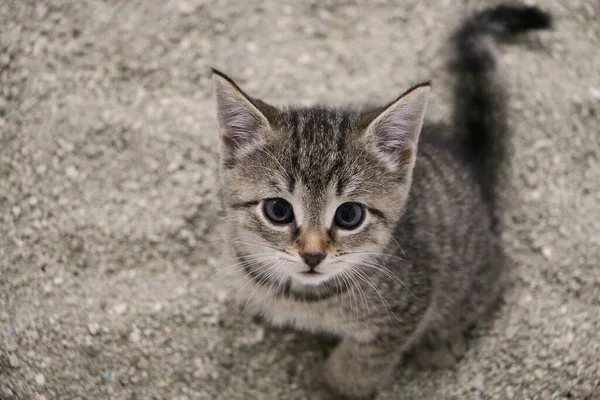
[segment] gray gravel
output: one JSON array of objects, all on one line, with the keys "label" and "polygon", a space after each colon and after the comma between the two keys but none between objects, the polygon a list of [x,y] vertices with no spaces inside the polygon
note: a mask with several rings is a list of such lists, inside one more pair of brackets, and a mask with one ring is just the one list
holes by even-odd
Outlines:
[{"label": "gray gravel", "polygon": [[[443,49],[449,30],[476,2],[406,0],[393,6],[384,1],[335,1],[153,1],[6,0],[0,1],[0,399],[312,399],[313,375],[332,343],[309,335],[264,329],[230,305],[219,273],[230,263],[221,252],[216,230],[219,214],[215,186],[217,137],[209,64],[225,69],[250,92],[272,101],[347,103],[388,101],[417,80],[434,79],[434,93],[429,116],[444,118],[448,110],[447,79],[443,71]],[[451,371],[420,371],[410,364],[398,372],[397,381],[380,395],[381,399],[600,399],[600,14],[598,0],[539,0],[556,15],[557,28],[502,52],[502,63],[512,97],[513,153],[503,187],[505,242],[514,263],[513,286],[497,319],[480,328],[465,360]]]}]

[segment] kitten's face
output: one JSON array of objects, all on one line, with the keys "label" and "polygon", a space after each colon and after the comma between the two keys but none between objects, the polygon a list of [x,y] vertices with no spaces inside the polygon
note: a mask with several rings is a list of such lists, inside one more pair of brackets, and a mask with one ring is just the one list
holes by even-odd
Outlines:
[{"label": "kitten's face", "polygon": [[366,113],[361,113],[316,107],[295,109],[277,109],[247,96],[225,75],[215,72],[219,122],[221,133],[222,191],[229,229],[229,239],[241,259],[240,267],[256,280],[266,282],[291,282],[296,286],[316,286],[337,278],[342,282],[351,274],[359,276],[376,267],[372,260],[388,244],[393,227],[400,217],[409,190],[416,152],[416,145],[422,122],[429,86],[423,85],[414,88],[389,106]]}]

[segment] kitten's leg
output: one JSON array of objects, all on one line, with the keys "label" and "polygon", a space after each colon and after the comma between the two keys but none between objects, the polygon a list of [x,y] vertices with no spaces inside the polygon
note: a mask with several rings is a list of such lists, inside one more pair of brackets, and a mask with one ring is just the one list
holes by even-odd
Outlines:
[{"label": "kitten's leg", "polygon": [[401,357],[397,344],[392,339],[369,342],[359,342],[352,339],[345,339],[333,352],[325,364],[324,375],[325,380],[329,387],[345,399],[366,399],[373,398],[376,393],[376,388],[390,376]]},{"label": "kitten's leg", "polygon": [[453,366],[463,357],[467,350],[467,344],[464,330],[460,329],[456,329],[451,331],[429,331],[420,341],[416,348],[416,358],[420,365],[425,367],[446,368]]}]

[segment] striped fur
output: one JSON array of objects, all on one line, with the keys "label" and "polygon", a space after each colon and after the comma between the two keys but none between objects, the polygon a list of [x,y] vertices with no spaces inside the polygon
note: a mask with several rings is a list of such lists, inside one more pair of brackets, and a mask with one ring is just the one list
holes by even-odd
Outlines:
[{"label": "striped fur", "polygon": [[[464,22],[453,37],[449,67],[455,77],[455,116],[449,127],[422,121],[429,85],[418,85],[384,107],[363,111],[330,108],[321,106],[277,108],[247,95],[227,76],[215,70],[215,77],[222,146],[221,186],[227,217],[227,237],[238,262],[233,281],[246,308],[274,325],[285,325],[308,331],[333,333],[344,339],[321,371],[324,379],[340,396],[367,398],[389,377],[400,357],[414,348],[421,363],[436,366],[450,366],[466,352],[465,332],[498,300],[504,268],[503,256],[494,231],[495,200],[494,195],[498,167],[505,157],[506,115],[505,96],[495,74],[494,43],[527,30],[547,28],[551,18],[535,7],[501,5],[482,11]],[[366,205],[365,222],[354,231],[346,231],[332,224],[338,205],[351,201]],[[295,222],[283,225],[271,224],[263,213],[264,200],[279,197],[292,204]],[[323,274],[309,277],[301,274],[307,268],[298,253],[307,241],[326,252],[326,259],[316,267]]]}]

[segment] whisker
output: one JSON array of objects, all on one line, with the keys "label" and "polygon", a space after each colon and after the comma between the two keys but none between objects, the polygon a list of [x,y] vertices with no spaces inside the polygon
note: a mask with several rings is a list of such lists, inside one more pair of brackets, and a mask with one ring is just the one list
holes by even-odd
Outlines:
[{"label": "whisker", "polygon": [[398,241],[394,238],[392,230],[388,232],[389,239],[395,243],[398,247],[402,253],[405,259],[407,258],[405,251],[402,248]]},{"label": "whisker", "polygon": [[342,288],[339,275],[338,276],[337,274],[332,277],[334,278],[338,288],[338,296],[340,300],[340,312],[343,316],[344,315],[343,306],[343,301],[344,297],[342,295]]},{"label": "whisker", "polygon": [[[266,264],[259,264],[258,267],[253,271],[257,273],[257,277],[261,276],[267,272],[272,268],[276,267],[276,263],[273,262]],[[237,299],[239,295],[246,286],[251,283],[255,281],[255,277],[254,279],[249,273],[245,273],[244,276],[247,280],[247,281],[237,292],[234,298],[235,299]]]},{"label": "whisker", "polygon": [[250,295],[247,300],[243,308],[243,312],[245,312],[247,307],[257,290],[262,287],[263,284],[275,273],[276,269],[276,264],[272,264],[265,270],[267,271],[263,271],[264,275],[263,276],[256,286],[254,290]]},{"label": "whisker", "polygon": [[[367,311],[368,316],[368,320],[370,321],[371,313],[370,315],[370,310],[368,305],[368,301],[366,297],[366,295],[361,285],[357,285],[357,289],[362,297],[365,304],[365,307]],[[360,279],[360,274],[359,277]],[[352,268],[351,269],[352,271]]]},{"label": "whisker", "polygon": [[383,299],[381,294],[379,290],[375,287],[371,280],[361,271],[352,265],[349,269],[349,270],[356,274],[356,276],[360,278],[363,282],[367,283],[379,296],[381,298],[389,317],[389,303]]},{"label": "whisker", "polygon": [[347,279],[347,285],[350,290],[349,297],[350,295],[350,311],[352,315],[352,300],[354,300],[354,306],[356,313],[356,322],[357,324],[359,320],[358,309],[358,304],[356,296],[354,292],[354,286],[356,282],[353,278],[348,272],[347,270],[343,270],[340,275],[346,279]]},{"label": "whisker", "polygon": [[212,279],[223,274],[227,273],[236,268],[242,268],[249,265],[258,264],[262,262],[269,261],[275,261],[280,259],[278,256],[271,253],[260,254],[260,257],[255,257],[224,266],[217,269],[209,278]]},{"label": "whisker", "polygon": [[367,260],[362,260],[362,261],[357,264],[359,265],[363,265],[367,267],[372,268],[383,274],[387,277],[393,280],[395,283],[404,285],[404,284],[400,277],[399,277],[390,270],[383,265],[377,263],[373,261]]},{"label": "whisker", "polygon": [[220,240],[210,241],[211,243],[224,242],[230,243],[241,244],[249,246],[253,246],[275,250],[283,253],[288,254],[288,253],[281,249],[276,247],[262,244],[255,243],[244,241],[239,240],[223,239],[218,239]]},{"label": "whisker", "polygon": [[206,227],[206,231],[208,231],[215,227],[218,224],[229,219],[233,218],[234,217],[230,215],[227,215],[219,217],[218,218]]},{"label": "whisker", "polygon": [[378,257],[388,257],[402,261],[409,262],[414,262],[414,260],[411,260],[391,254],[386,253],[374,252],[356,251],[352,251],[354,252],[344,252],[339,254],[339,256],[348,255],[366,255]]},{"label": "whisker", "polygon": [[269,288],[266,293],[264,297],[263,302],[261,308],[261,315],[263,314],[264,310],[265,304],[269,296],[269,294],[272,288],[276,282],[279,282],[279,277],[280,279],[281,272],[276,269],[275,270],[277,274],[277,278],[276,276],[275,279],[271,279],[271,283],[269,286]]},{"label": "whisker", "polygon": [[[281,279],[281,277],[279,277],[279,282],[276,288],[275,292],[275,296],[277,296],[279,294],[279,290],[282,284],[285,284],[285,279]],[[280,275],[282,275],[281,272]]]},{"label": "whisker", "polygon": [[365,260],[357,264],[368,268],[372,268],[382,273],[386,276],[393,280],[397,284],[402,285],[408,292],[410,294],[416,299],[421,300],[420,298],[415,295],[411,291],[406,283],[404,282],[396,275],[387,268],[382,265],[372,262]]},{"label": "whisker", "polygon": [[401,322],[403,321],[394,314],[389,303],[385,298],[380,290],[376,286],[372,279],[369,277],[362,271],[353,266],[351,268],[358,276],[362,278],[365,283],[366,283],[372,288],[382,301],[389,318],[391,312],[395,319]]}]

